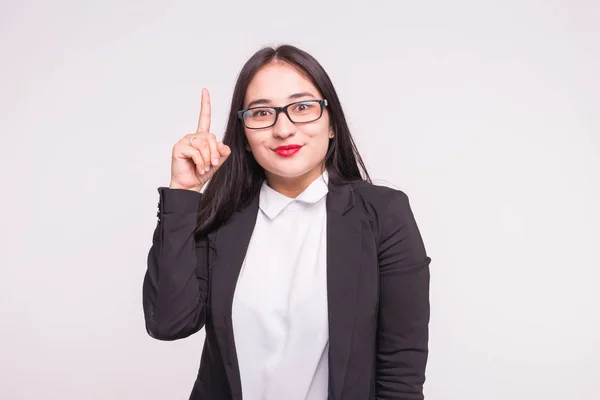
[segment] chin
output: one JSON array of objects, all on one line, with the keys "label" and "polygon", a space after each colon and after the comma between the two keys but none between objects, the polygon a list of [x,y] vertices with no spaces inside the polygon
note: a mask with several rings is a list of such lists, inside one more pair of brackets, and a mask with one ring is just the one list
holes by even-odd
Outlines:
[{"label": "chin", "polygon": [[281,159],[277,155],[275,159],[268,157],[259,163],[267,173],[284,178],[289,178],[291,179],[301,177],[314,171],[319,165],[319,160],[303,160],[300,156],[296,159]]},{"label": "chin", "polygon": [[310,173],[316,169],[319,165],[309,165],[304,164],[296,166],[292,165],[287,165],[283,167],[279,165],[269,169],[267,171],[272,174],[285,178],[297,178],[305,175]]},{"label": "chin", "polygon": [[304,175],[309,172],[310,172],[310,168],[309,170],[303,169],[294,169],[286,168],[284,169],[277,169],[270,171],[269,172],[275,175],[286,178],[295,178],[300,177]]}]

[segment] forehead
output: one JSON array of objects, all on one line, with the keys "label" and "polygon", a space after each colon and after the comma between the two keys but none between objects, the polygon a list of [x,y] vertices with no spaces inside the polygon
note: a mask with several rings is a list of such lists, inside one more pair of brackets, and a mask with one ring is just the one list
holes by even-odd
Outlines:
[{"label": "forehead", "polygon": [[268,99],[275,103],[284,103],[289,100],[289,96],[298,93],[307,92],[311,93],[316,97],[322,96],[315,85],[306,77],[293,67],[285,63],[275,62],[262,67],[255,75],[251,81],[246,92],[244,104],[246,105],[250,102],[256,99]]}]

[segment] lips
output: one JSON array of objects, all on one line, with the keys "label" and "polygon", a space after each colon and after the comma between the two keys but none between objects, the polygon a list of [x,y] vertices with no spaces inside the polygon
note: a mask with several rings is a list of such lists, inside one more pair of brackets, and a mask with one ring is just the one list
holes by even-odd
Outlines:
[{"label": "lips", "polygon": [[275,151],[278,155],[282,156],[287,157],[291,156],[295,154],[300,150],[302,146],[298,145],[287,145],[285,146],[280,146],[276,148],[275,147]]}]

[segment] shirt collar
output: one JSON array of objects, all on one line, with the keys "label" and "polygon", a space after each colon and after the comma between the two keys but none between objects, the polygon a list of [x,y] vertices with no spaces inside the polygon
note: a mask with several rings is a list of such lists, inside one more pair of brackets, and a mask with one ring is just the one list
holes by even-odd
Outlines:
[{"label": "shirt collar", "polygon": [[322,175],[316,179],[302,192],[295,198],[290,198],[280,193],[268,186],[266,179],[262,184],[260,192],[259,207],[270,219],[274,219],[278,214],[292,203],[296,202],[309,203],[315,203],[322,199],[328,192],[328,173],[326,169]]}]

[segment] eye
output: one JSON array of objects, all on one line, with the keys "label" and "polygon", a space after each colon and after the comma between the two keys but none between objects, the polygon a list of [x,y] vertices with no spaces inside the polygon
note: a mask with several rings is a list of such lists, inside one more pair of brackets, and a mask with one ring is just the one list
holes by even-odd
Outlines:
[{"label": "eye", "polygon": [[296,112],[304,112],[308,111],[312,108],[314,108],[315,103],[311,101],[306,101],[308,102],[303,102],[299,103],[295,106],[293,111]]},{"label": "eye", "polygon": [[266,117],[272,115],[272,110],[265,108],[259,108],[261,109],[257,109],[251,110],[251,116],[254,118]]}]

